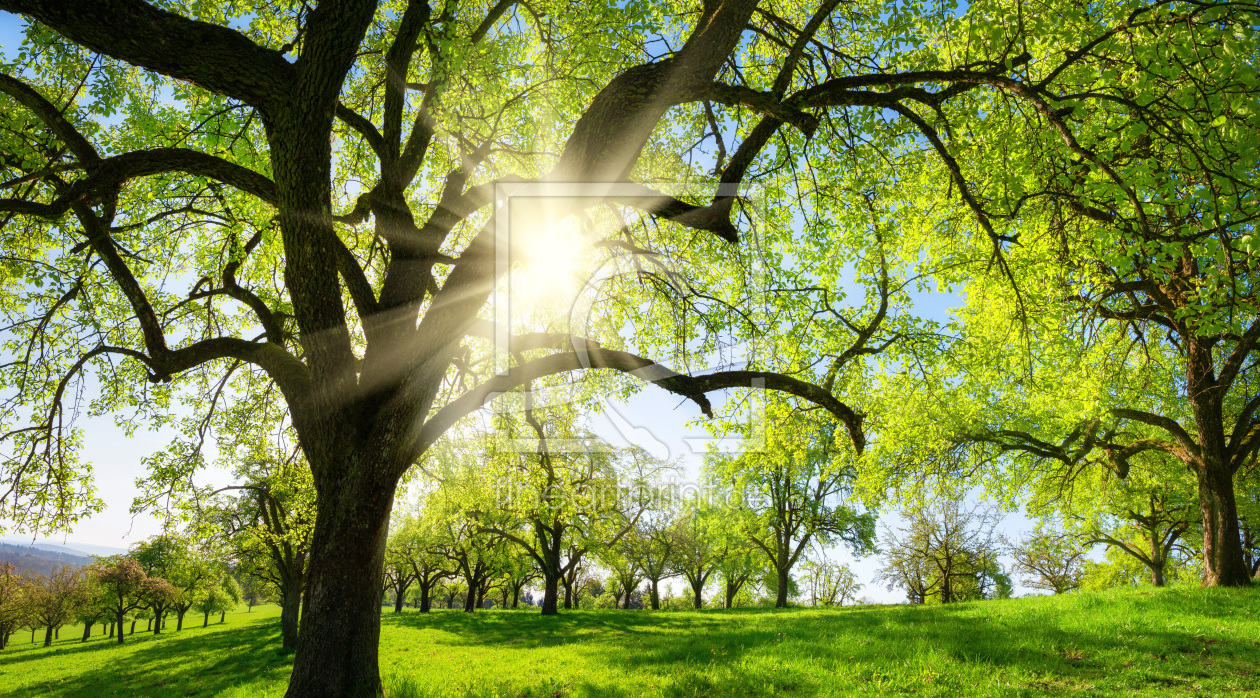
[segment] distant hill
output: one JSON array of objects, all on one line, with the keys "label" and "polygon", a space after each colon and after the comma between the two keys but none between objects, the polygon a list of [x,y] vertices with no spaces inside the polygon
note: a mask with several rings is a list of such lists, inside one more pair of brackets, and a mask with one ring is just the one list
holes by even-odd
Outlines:
[{"label": "distant hill", "polygon": [[72,553],[53,550],[48,550],[28,545],[18,545],[0,542],[0,563],[8,563],[17,566],[21,572],[28,572],[45,575],[60,566],[68,565],[79,567],[92,563],[94,558],[76,551]]},{"label": "distant hill", "polygon": [[23,546],[87,557],[93,555],[108,556],[128,553],[127,548],[75,542],[73,541],[63,543],[52,539],[42,538],[33,541],[29,538],[7,536],[0,539],[0,543]]}]

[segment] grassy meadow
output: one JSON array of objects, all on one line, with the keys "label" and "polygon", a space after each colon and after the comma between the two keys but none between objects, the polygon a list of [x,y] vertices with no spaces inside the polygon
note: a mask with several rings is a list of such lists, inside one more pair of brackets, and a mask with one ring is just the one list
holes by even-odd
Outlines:
[{"label": "grassy meadow", "polygon": [[[545,619],[533,611],[394,613],[384,608],[380,664],[389,696],[572,696],[841,695],[1005,696],[1069,693],[1084,695],[1260,695],[1260,591],[1180,588],[1119,591],[923,607],[893,606],[808,609],[679,612],[576,611]],[[282,696],[290,657],[280,653],[278,608],[259,607],[228,614],[226,623],[192,627],[158,636],[137,634],[121,648],[99,636],[83,645],[72,627],[50,648],[29,644],[29,633],[15,635],[11,647],[0,653],[0,696]]]}]

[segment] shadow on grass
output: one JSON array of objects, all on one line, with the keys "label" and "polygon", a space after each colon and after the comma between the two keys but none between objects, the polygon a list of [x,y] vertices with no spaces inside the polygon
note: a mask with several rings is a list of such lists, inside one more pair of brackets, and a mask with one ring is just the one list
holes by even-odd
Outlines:
[{"label": "shadow on grass", "polygon": [[9,670],[24,661],[55,658],[60,666],[68,666],[94,652],[101,666],[73,674],[72,678],[53,678],[5,693],[14,696],[45,695],[53,691],[59,696],[93,697],[105,695],[134,696],[215,695],[245,683],[255,683],[270,676],[280,681],[287,680],[293,655],[280,652],[279,619],[211,632],[193,633],[165,633],[159,636],[129,637],[126,644],[92,642],[81,645],[58,648],[22,657],[2,657],[0,661]]},{"label": "shadow on grass", "polygon": [[[1128,666],[1134,657],[1163,665],[1165,677],[1133,678],[1151,689],[1169,685],[1178,676],[1208,676],[1202,670],[1227,671],[1226,663],[1244,664],[1260,657],[1253,643],[1209,638],[1187,626],[1217,624],[1235,616],[1243,605],[1260,603],[1260,590],[1171,590],[1124,592],[1108,598],[1088,595],[1006,602],[978,602],[924,607],[890,606],[871,608],[669,612],[627,611],[568,612],[552,618],[522,611],[385,615],[383,625],[441,631],[436,644],[528,649],[580,643],[607,665],[653,676],[675,675],[674,693],[772,692],[785,689],[811,693],[826,689],[833,674],[873,667],[907,667],[931,663],[1018,674],[1033,682],[1056,676],[1084,683],[1115,678],[1108,673]],[[602,692],[586,686],[593,696]]]}]

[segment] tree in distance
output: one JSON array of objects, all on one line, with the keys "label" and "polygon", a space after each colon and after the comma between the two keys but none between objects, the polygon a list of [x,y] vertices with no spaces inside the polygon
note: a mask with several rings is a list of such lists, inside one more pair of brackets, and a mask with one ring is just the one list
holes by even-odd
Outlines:
[{"label": "tree in distance", "polygon": [[1011,547],[1010,551],[1015,561],[1015,570],[1027,576],[1020,581],[1029,588],[1047,590],[1060,594],[1080,588],[1087,551],[1081,544],[1081,539],[1066,532],[1047,529],[1040,527],[1026,535]]},{"label": "tree in distance", "polygon": [[915,510],[903,512],[906,526],[896,531],[885,528],[883,539],[886,547],[884,564],[879,571],[877,579],[886,583],[889,589],[903,588],[910,602],[922,604],[931,601],[948,603],[972,599],[1010,596],[1010,581],[998,565],[999,541],[995,530],[1001,518],[997,510],[978,504],[969,508],[960,501],[953,498],[930,502]]},{"label": "tree in distance", "polygon": [[827,545],[843,541],[859,556],[873,550],[875,515],[860,510],[851,497],[857,475],[850,452],[835,440],[839,436],[830,421],[795,413],[783,403],[775,400],[766,408],[767,440],[764,449],[734,457],[714,453],[706,456],[706,480],[729,487],[730,495],[747,504],[739,509],[743,534],[765,555],[775,575],[776,607],[786,607],[793,568],[812,544]]}]

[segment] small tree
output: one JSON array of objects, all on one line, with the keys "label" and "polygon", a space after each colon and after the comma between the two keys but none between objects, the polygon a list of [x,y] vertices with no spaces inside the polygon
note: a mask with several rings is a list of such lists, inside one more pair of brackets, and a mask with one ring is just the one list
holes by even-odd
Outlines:
[{"label": "small tree", "polygon": [[0,563],[0,651],[6,647],[13,632],[25,625],[30,615],[30,597],[32,592],[30,580],[16,573],[17,567],[9,563]]},{"label": "small tree", "polygon": [[834,421],[799,412],[780,399],[772,399],[766,409],[767,420],[776,426],[767,430],[767,446],[763,451],[746,453],[736,457],[720,454],[708,454],[705,466],[710,481],[740,497],[745,505],[738,508],[747,537],[766,557],[775,574],[776,607],[786,607],[792,569],[811,544],[844,542],[859,556],[873,549],[875,516],[848,502],[857,474],[853,462],[853,451]]},{"label": "small tree", "polygon": [[667,508],[641,519],[638,525],[639,535],[627,540],[632,544],[629,551],[636,556],[644,578],[650,583],[649,593],[650,605],[653,610],[660,610],[660,582],[666,579],[679,576],[676,551],[677,541],[673,534],[673,525],[672,512]]},{"label": "small tree", "polygon": [[674,539],[675,563],[676,569],[688,582],[692,591],[692,603],[695,610],[703,607],[703,588],[713,573],[717,571],[722,558],[723,550],[717,537],[712,529],[712,512],[697,497],[685,505],[684,513],[673,526],[672,535]]},{"label": "small tree", "polygon": [[30,602],[30,611],[34,620],[46,628],[44,646],[50,646],[54,638],[54,630],[72,619],[83,600],[80,593],[82,578],[78,568],[63,564],[51,570],[47,576],[36,577],[31,587]]},{"label": "small tree", "polygon": [[232,610],[240,600],[240,594],[239,587],[231,577],[223,577],[200,594],[195,603],[195,609],[203,614],[203,628],[208,626],[210,614],[217,612],[223,614],[228,610]]},{"label": "small tree", "polygon": [[1060,531],[1049,531],[1039,527],[1010,549],[1016,563],[1015,570],[1025,575],[1021,582],[1030,588],[1053,591],[1056,595],[1080,588],[1086,554],[1075,537]]},{"label": "small tree", "polygon": [[[1196,525],[1196,510],[1188,498],[1177,493],[1149,490],[1138,505],[1124,508],[1123,512],[1095,525],[1089,532],[1089,542],[1104,544],[1132,557],[1146,567],[1153,586],[1165,586],[1169,569],[1175,566],[1179,557],[1187,557],[1184,535]],[[1107,522],[1115,522],[1107,527]]]},{"label": "small tree", "polygon": [[835,563],[825,560],[818,561],[807,560],[803,567],[807,584],[809,588],[811,604],[815,606],[824,605],[843,605],[854,598],[856,594],[862,587],[854,573],[844,563]]},{"label": "small tree", "polygon": [[907,519],[907,526],[896,532],[884,529],[888,553],[877,578],[887,583],[889,589],[903,587],[911,603],[924,603],[934,595],[942,604],[974,598],[988,598],[1010,595],[1010,582],[998,563],[998,540],[995,530],[1001,518],[997,511],[978,505],[967,509],[959,500],[947,500],[930,504],[918,510],[901,514]]},{"label": "small tree", "polygon": [[129,613],[148,604],[147,595],[150,589],[152,581],[138,562],[133,557],[119,556],[99,561],[88,570],[101,594],[100,603],[108,612],[117,629],[117,643],[123,645],[124,639],[121,630],[124,617]]}]

